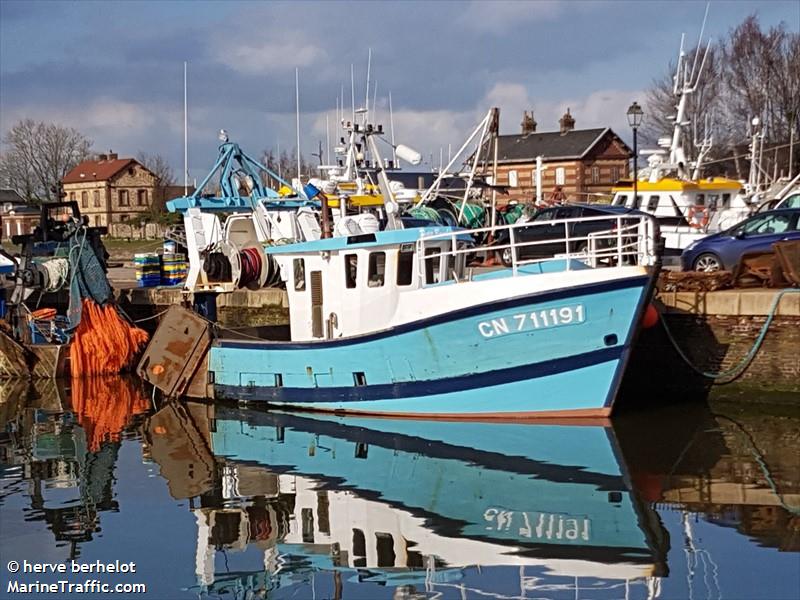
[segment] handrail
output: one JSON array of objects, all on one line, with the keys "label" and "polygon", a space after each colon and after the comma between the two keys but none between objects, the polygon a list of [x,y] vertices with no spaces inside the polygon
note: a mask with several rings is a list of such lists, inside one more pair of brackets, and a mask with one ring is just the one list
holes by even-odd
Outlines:
[{"label": "handrail", "polygon": [[[656,262],[658,226],[652,215],[636,215],[624,214],[525,222],[507,225],[443,233],[422,234],[417,242],[417,254],[420,265],[419,271],[421,283],[425,285],[426,273],[426,261],[438,261],[440,268],[443,260],[455,259],[459,255],[482,253],[489,255],[501,253],[510,248],[510,266],[513,276],[518,276],[520,266],[559,258],[566,260],[565,270],[572,270],[574,258],[593,268],[604,266],[620,266],[626,263],[642,266],[653,266]],[[529,241],[520,241],[519,230],[537,227],[553,227],[558,225],[564,228],[563,236]],[[465,233],[476,234],[491,234],[494,238],[503,237],[506,231],[509,237],[501,243],[487,243],[477,246],[460,243]],[[576,236],[570,230],[570,223],[584,222],[609,222],[611,228]],[[533,259],[522,259],[518,249],[555,244],[559,249]],[[431,245],[437,248],[439,252],[430,252]],[[579,252],[575,249],[585,245],[586,249]],[[449,241],[446,247],[442,245],[442,241]],[[446,271],[445,278],[451,278]]]}]

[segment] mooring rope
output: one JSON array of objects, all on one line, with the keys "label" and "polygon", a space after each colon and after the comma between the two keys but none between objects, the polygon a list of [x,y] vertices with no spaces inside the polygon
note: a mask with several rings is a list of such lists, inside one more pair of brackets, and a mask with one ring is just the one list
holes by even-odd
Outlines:
[{"label": "mooring rope", "polygon": [[785,293],[800,293],[800,289],[794,288],[786,288],[776,293],[766,319],[751,349],[739,363],[731,368],[715,373],[703,370],[694,365],[691,360],[681,349],[667,326],[663,314],[660,320],[663,328],[669,340],[680,357],[693,371],[704,377],[711,379],[726,379],[722,383],[728,383],[732,381],[742,373],[749,365],[758,352],[762,344],[771,323],[774,317],[781,299]]}]

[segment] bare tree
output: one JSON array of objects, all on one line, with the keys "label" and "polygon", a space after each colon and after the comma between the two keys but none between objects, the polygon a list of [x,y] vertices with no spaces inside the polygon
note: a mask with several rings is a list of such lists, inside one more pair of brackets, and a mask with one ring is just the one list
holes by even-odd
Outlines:
[{"label": "bare tree", "polygon": [[[765,128],[766,139],[774,144],[786,143],[790,140],[792,130],[797,134],[797,117],[800,106],[800,34],[788,31],[785,22],[766,31],[762,30],[755,14],[748,17],[738,26],[732,30],[724,49],[725,68],[723,75],[730,114],[726,126],[741,142],[747,139],[752,118],[758,117]],[[787,164],[786,160],[780,160],[781,168]],[[783,156],[788,159],[788,152]]]},{"label": "bare tree", "polygon": [[155,175],[157,180],[156,184],[158,187],[175,185],[176,181],[174,171],[168,160],[160,154],[153,154],[142,151],[139,151],[136,157],[137,161],[143,165]]},{"label": "bare tree", "polygon": [[65,174],[90,155],[92,142],[77,130],[51,123],[37,122],[31,119],[24,119],[15,124],[9,131],[3,140],[9,149],[2,154],[0,169],[4,182],[33,201],[50,201],[57,200],[55,189]]},{"label": "bare tree", "polygon": [[[800,35],[790,31],[784,23],[763,31],[756,15],[751,15],[731,31],[718,47],[710,53],[698,89],[689,102],[687,118],[696,124],[700,133],[708,115],[714,139],[713,156],[737,156],[736,169],[740,176],[744,173],[738,160],[749,140],[752,119],[759,116],[767,142],[764,147],[778,146],[781,150],[769,155],[772,165],[764,165],[767,170],[778,172],[788,166],[789,151],[785,148],[791,140],[800,137]],[[646,119],[642,132],[651,143],[672,130],[673,123],[668,117],[675,115],[676,98],[673,94],[674,63],[663,76],[653,81],[647,93]],[[795,152],[793,162],[800,162],[800,152]],[[693,52],[688,55],[688,64],[694,64]],[[692,157],[694,149],[686,147],[687,154]],[[717,171],[726,167],[718,162]]]}]

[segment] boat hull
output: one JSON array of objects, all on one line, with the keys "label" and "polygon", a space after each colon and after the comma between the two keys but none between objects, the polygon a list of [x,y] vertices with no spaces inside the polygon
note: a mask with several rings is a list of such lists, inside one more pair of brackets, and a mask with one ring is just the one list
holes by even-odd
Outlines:
[{"label": "boat hull", "polygon": [[641,275],[586,285],[562,288],[486,303],[355,338],[298,343],[219,340],[210,348],[209,369],[216,397],[327,411],[431,418],[608,417],[642,312],[650,291],[650,276]]}]

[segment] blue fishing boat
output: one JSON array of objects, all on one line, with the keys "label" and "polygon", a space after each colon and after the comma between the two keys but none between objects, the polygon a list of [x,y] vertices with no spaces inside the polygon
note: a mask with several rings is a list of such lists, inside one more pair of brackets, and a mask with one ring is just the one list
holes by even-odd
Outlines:
[{"label": "blue fishing boat", "polygon": [[[652,291],[657,261],[657,229],[651,216],[628,211],[614,216],[589,217],[606,221],[609,229],[570,239],[572,220],[540,221],[469,231],[445,227],[402,228],[265,248],[265,252],[280,268],[288,300],[289,326],[259,340],[216,331],[212,337],[201,320],[194,328],[186,327],[193,315],[177,307],[167,315],[138,369],[143,377],[167,392],[175,388],[164,385],[163,374],[173,376],[174,364],[181,364],[178,380],[193,380],[199,395],[307,409],[432,418],[606,417],[610,414],[631,348]],[[508,268],[476,269],[468,265],[477,257],[509,248],[513,259]],[[472,243],[475,234],[504,234],[507,244],[478,246]],[[535,260],[517,260],[522,246],[539,245]],[[169,346],[193,351],[194,359],[164,353]],[[544,232],[518,241],[520,227]],[[208,345],[199,344],[196,335],[180,342],[191,331],[202,330]]]}]

